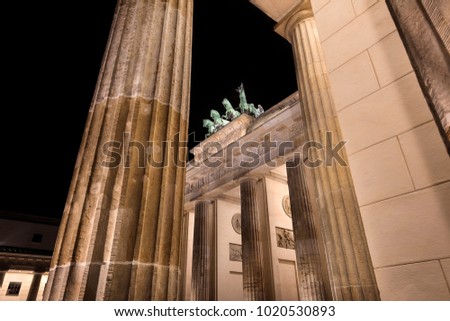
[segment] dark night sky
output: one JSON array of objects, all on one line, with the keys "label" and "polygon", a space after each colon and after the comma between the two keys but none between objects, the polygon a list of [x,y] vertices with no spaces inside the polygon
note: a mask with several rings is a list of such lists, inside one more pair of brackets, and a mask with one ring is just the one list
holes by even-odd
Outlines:
[{"label": "dark night sky", "polygon": [[[0,125],[1,144],[0,163],[0,210],[54,217],[61,217],[87,114],[95,86],[115,7],[116,0],[72,1],[33,1],[8,3],[2,10],[3,16],[8,16],[12,22],[1,19],[2,55],[2,81],[7,83],[3,86]],[[223,1],[195,0],[194,19],[194,39],[192,73],[190,131],[195,131],[198,139],[204,137],[205,131],[201,126],[201,118],[209,118],[209,111],[212,107],[223,113],[221,102],[225,96],[237,107],[238,96],[235,90],[242,80],[245,86],[248,100],[267,109],[297,90],[290,44],[273,31],[274,22],[246,0],[229,0]]]}]

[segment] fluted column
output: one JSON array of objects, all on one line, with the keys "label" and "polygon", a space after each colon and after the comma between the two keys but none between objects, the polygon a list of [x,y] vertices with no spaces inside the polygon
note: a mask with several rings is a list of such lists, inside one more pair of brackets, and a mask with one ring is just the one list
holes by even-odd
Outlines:
[{"label": "fluted column", "polygon": [[338,122],[316,25],[309,1],[305,0],[290,12],[277,26],[277,31],[282,34],[291,42],[295,59],[297,79],[301,100],[301,110],[308,141],[322,144],[323,148],[310,148],[311,159],[326,161],[319,166],[315,166],[312,171],[314,190],[321,220],[321,230],[326,246],[326,252],[328,260],[328,269],[333,299],[338,300],[379,300],[379,294],[359,209],[350,172],[349,167],[340,165],[336,161],[331,159],[333,147],[343,140]]},{"label": "fluted column", "polygon": [[27,301],[36,301],[36,300],[39,290],[43,273],[43,272],[38,271],[34,271],[33,278],[30,287],[27,297]]},{"label": "fluted column", "polygon": [[320,248],[324,246],[319,240],[317,230],[317,221],[314,220],[314,215],[307,184],[305,169],[299,158],[286,162],[287,175],[295,240],[298,279],[299,279],[300,300],[305,301],[325,300],[332,299],[329,289],[329,284],[326,273],[326,261],[323,255],[324,251],[320,252]]},{"label": "fluted column", "polygon": [[117,6],[96,89],[85,129],[54,252],[45,299],[56,300],[168,300],[177,298],[179,270],[179,247],[184,185],[188,116],[189,104],[193,0],[119,0]]},{"label": "fluted column", "polygon": [[216,299],[215,264],[215,204],[208,201],[198,201],[195,206],[194,233],[193,255],[192,272],[192,299],[199,301],[211,301]]},{"label": "fluted column", "polygon": [[0,265],[0,288],[2,288],[5,276],[9,269],[8,267],[1,267]]},{"label": "fluted column", "polygon": [[263,259],[262,255],[260,231],[259,213],[258,209],[256,188],[257,182],[256,178],[249,177],[240,180],[241,212],[241,223],[243,278],[243,284],[244,300],[251,301],[257,301],[264,300]]}]

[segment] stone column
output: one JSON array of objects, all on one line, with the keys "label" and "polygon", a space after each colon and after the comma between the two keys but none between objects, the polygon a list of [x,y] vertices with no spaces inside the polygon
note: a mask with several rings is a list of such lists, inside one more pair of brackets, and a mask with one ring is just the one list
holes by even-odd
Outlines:
[{"label": "stone column", "polygon": [[299,280],[300,300],[305,301],[320,301],[332,299],[326,272],[326,261],[324,255],[324,245],[319,241],[317,230],[317,220],[314,219],[314,214],[308,189],[305,169],[300,158],[286,162],[288,184],[291,206],[293,226],[296,250],[297,270]]},{"label": "stone column", "polygon": [[420,85],[447,150],[450,156],[450,93],[448,89],[450,85],[450,5],[448,0],[386,0],[386,3],[395,22],[400,36],[403,42]]},{"label": "stone column", "polygon": [[241,210],[241,224],[243,277],[243,282],[244,300],[251,301],[260,301],[265,299],[263,272],[263,261],[260,236],[260,227],[256,188],[257,182],[257,178],[248,177],[241,179],[240,184]]},{"label": "stone column", "polygon": [[0,288],[2,288],[5,276],[9,269],[10,268],[4,267],[0,267]]},{"label": "stone column", "polygon": [[190,297],[187,297],[186,294],[188,270],[187,258],[188,256],[188,247],[189,239],[188,241],[189,233],[189,212],[185,211],[183,215],[182,222],[180,246],[181,246],[180,261],[180,267],[181,271],[180,280],[180,287],[178,292],[178,296],[177,301],[185,301],[190,299]]},{"label": "stone column", "polygon": [[192,299],[196,301],[211,301],[216,300],[216,269],[215,250],[216,246],[215,241],[215,206],[209,201],[198,201],[195,206],[194,233],[193,255],[192,272]]},{"label": "stone column", "polygon": [[54,252],[45,299],[56,300],[169,300],[177,298],[179,271],[179,252],[181,221],[183,207],[185,167],[189,104],[193,0],[119,0],[117,6],[102,66],[75,168]]},{"label": "stone column", "polygon": [[338,300],[376,300],[380,299],[375,277],[349,167],[340,165],[329,157],[332,155],[332,148],[342,141],[342,135],[338,122],[316,25],[310,5],[309,0],[304,0],[287,15],[280,22],[276,28],[279,33],[283,35],[291,42],[293,50],[298,84],[301,98],[301,111],[308,141],[322,144],[323,148],[310,148],[311,159],[325,161],[319,166],[315,166],[312,171],[314,190],[321,220],[321,229],[326,247],[326,252],[328,260],[328,269],[333,299]]},{"label": "stone column", "polygon": [[27,299],[27,301],[36,301],[37,296],[38,294],[43,272],[37,271],[35,271],[33,277],[28,294]]}]

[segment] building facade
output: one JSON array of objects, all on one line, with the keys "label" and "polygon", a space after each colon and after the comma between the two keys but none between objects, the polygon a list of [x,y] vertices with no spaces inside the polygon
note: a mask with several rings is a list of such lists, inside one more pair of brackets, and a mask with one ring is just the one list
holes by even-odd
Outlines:
[{"label": "building facade", "polygon": [[42,300],[44,288],[48,277],[48,273],[54,245],[58,229],[59,220],[49,218],[32,216],[14,213],[0,212],[0,301],[38,301]]}]

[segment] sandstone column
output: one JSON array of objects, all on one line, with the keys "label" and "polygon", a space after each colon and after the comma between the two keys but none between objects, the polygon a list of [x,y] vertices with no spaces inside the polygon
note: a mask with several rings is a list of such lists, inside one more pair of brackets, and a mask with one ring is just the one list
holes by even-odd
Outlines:
[{"label": "sandstone column", "polygon": [[215,241],[215,204],[208,201],[198,201],[195,206],[194,235],[193,253],[192,274],[192,299],[198,301],[212,301],[216,299],[216,278],[215,267],[216,269],[215,250],[216,246]]},{"label": "sandstone column", "polygon": [[0,267],[0,288],[2,288],[5,276],[9,269],[8,267]]},{"label": "sandstone column", "polygon": [[291,204],[292,217],[295,240],[297,267],[297,271],[299,280],[300,300],[305,301],[326,300],[331,299],[331,294],[329,290],[329,282],[326,277],[326,260],[322,260],[324,251],[320,252],[320,248],[324,246],[319,240],[317,230],[317,221],[314,220],[314,215],[307,184],[305,169],[299,158],[286,162],[289,193]]},{"label": "sandstone column", "polygon": [[386,2],[409,57],[423,93],[425,97],[447,150],[450,156],[450,93],[448,89],[450,85],[450,5],[448,0],[386,0]]},{"label": "sandstone column", "polygon": [[263,260],[261,247],[259,215],[256,191],[257,179],[249,177],[241,179],[240,184],[241,210],[242,249],[243,269],[243,282],[244,300],[253,301],[257,301],[264,300]]},{"label": "sandstone column", "polygon": [[[332,147],[342,140],[342,136],[339,126],[333,100],[314,17],[308,0],[304,0],[287,15],[277,26],[277,31],[286,37],[292,43],[298,83],[301,99],[301,111],[303,116],[307,140],[322,144],[323,149],[315,148],[310,149],[311,159],[329,160],[312,170],[315,194],[321,220],[321,229],[326,247],[326,252],[328,260],[328,269],[333,299],[338,300],[379,300],[379,295],[358,204],[356,198],[349,167],[340,165],[330,159]],[[333,139],[327,141],[326,137]]]},{"label": "sandstone column", "polygon": [[36,301],[37,296],[38,294],[41,281],[43,272],[38,271],[34,271],[33,279],[32,280],[28,294],[27,299],[27,301]]},{"label": "sandstone column", "polygon": [[119,0],[117,6],[103,62],[81,145],[56,244],[44,298],[54,300],[176,300],[178,291],[180,230],[183,205],[187,131],[189,103],[193,0]]}]

